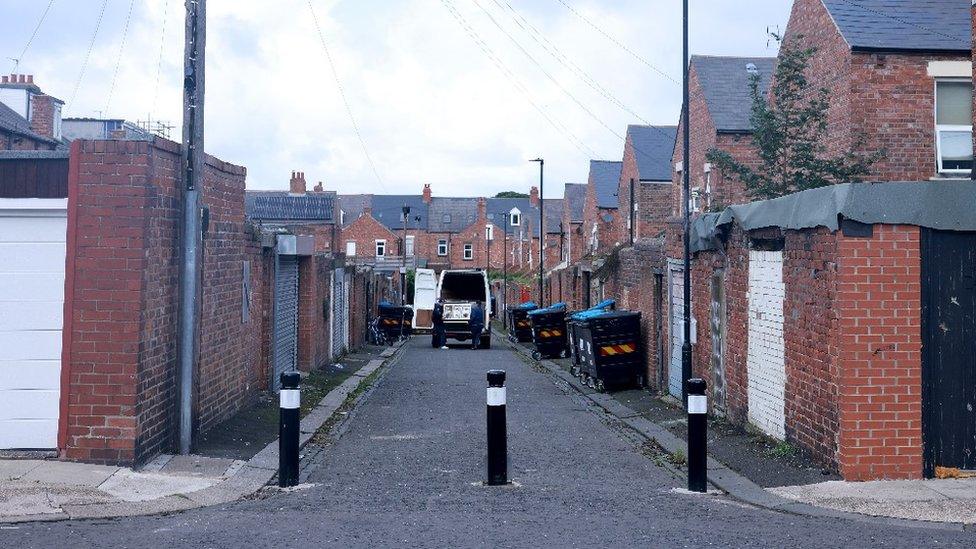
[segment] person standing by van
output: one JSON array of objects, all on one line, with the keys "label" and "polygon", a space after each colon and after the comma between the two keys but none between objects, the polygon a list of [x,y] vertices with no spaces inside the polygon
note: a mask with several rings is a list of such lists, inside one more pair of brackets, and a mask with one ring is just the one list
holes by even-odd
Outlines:
[{"label": "person standing by van", "polygon": [[485,319],[484,311],[482,303],[479,301],[474,303],[471,309],[470,318],[469,322],[472,340],[472,349],[478,349],[479,347],[481,335],[485,327],[484,323]]},{"label": "person standing by van", "polygon": [[445,326],[443,320],[443,300],[438,299],[433,306],[432,317],[432,347],[435,348],[447,349],[446,342]]}]

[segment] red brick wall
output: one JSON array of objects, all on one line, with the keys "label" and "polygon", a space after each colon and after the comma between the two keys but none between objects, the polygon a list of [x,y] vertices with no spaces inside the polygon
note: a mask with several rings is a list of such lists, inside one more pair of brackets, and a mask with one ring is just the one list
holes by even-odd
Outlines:
[{"label": "red brick wall", "polygon": [[403,233],[395,234],[369,214],[365,213],[342,230],[340,240],[340,253],[346,254],[346,242],[356,242],[356,257],[370,259],[375,258],[375,240],[386,240],[386,254],[392,256],[399,255],[399,248]]},{"label": "red brick wall", "polygon": [[331,335],[331,327],[328,321],[328,307],[331,303],[332,257],[322,254],[299,258],[299,312],[298,335],[298,369],[305,371],[311,371],[319,368],[330,362],[331,358],[329,354]]},{"label": "red brick wall", "polygon": [[52,139],[54,138],[54,127],[55,99],[49,95],[40,94],[32,96],[30,101],[32,113],[30,122],[32,131],[37,134]]},{"label": "red brick wall", "polygon": [[842,475],[851,481],[878,478],[920,478],[922,474],[921,387],[921,300],[919,227],[875,225],[873,238],[851,238],[838,235],[837,302],[838,325],[839,419],[840,426],[838,460]]},{"label": "red brick wall", "polygon": [[837,235],[824,228],[802,231],[786,231],[785,239],[783,280],[787,289],[784,304],[784,324],[786,387],[787,396],[785,414],[787,439],[793,441],[823,464],[833,466],[836,462],[838,419],[837,403],[838,379],[836,338],[838,326],[838,316],[835,304],[837,269]]},{"label": "red brick wall", "polygon": [[809,64],[808,75],[815,90],[824,87],[829,89],[831,102],[828,119],[828,150],[831,155],[843,154],[851,150],[859,141],[864,141],[855,151],[866,154],[885,151],[885,157],[873,166],[867,179],[881,181],[924,181],[936,175],[936,160],[934,126],[934,79],[926,74],[929,60],[949,60],[970,61],[968,56],[946,56],[852,53],[820,0],[796,0],[784,39],[784,46],[817,47],[818,51]]},{"label": "red brick wall", "polygon": [[[140,463],[173,446],[176,434],[177,331],[179,198],[179,145],[163,140],[152,142],[120,141],[76,141],[73,145],[70,179],[69,224],[75,232],[73,248],[73,293],[70,297],[71,332],[66,338],[69,349],[63,391],[66,405],[64,452],[66,458],[103,463]],[[200,348],[200,366],[196,381],[195,429],[205,429],[236,411],[248,396],[253,368],[240,341],[248,329],[242,322],[242,281],[245,235],[243,224],[244,169],[208,157],[203,202],[211,208],[211,226],[204,238]]]}]

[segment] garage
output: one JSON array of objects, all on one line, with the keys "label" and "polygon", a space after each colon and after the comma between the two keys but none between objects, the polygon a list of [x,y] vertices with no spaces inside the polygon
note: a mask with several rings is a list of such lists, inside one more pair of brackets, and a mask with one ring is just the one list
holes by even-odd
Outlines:
[{"label": "garage", "polygon": [[52,449],[57,447],[60,387],[66,244],[66,199],[0,199],[0,449]]}]

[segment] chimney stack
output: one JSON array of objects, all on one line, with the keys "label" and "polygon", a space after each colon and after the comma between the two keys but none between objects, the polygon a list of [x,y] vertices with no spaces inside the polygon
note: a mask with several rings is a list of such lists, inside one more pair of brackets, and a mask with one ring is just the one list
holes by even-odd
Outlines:
[{"label": "chimney stack", "polygon": [[432,201],[432,193],[430,183],[424,184],[422,193],[423,201],[424,203],[429,205]]},{"label": "chimney stack", "polygon": [[314,186],[313,191],[316,192],[324,192],[324,190],[323,183],[320,181]]},{"label": "chimney stack", "polygon": [[529,197],[531,207],[538,208],[539,206],[539,193],[537,187],[531,187]]},{"label": "chimney stack", "polygon": [[477,214],[479,220],[487,220],[486,203],[486,198],[480,196],[477,201]]},{"label": "chimney stack", "polygon": [[306,182],[304,172],[297,171],[293,171],[290,183],[290,194],[295,195],[305,195],[307,191],[306,186]]}]

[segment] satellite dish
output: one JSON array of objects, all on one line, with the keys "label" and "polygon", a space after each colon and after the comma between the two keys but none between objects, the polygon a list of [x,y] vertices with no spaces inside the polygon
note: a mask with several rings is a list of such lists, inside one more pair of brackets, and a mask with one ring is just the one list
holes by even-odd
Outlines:
[{"label": "satellite dish", "polygon": [[746,64],[746,70],[749,74],[754,75],[760,74],[759,73],[759,71],[755,64],[750,62]]}]

